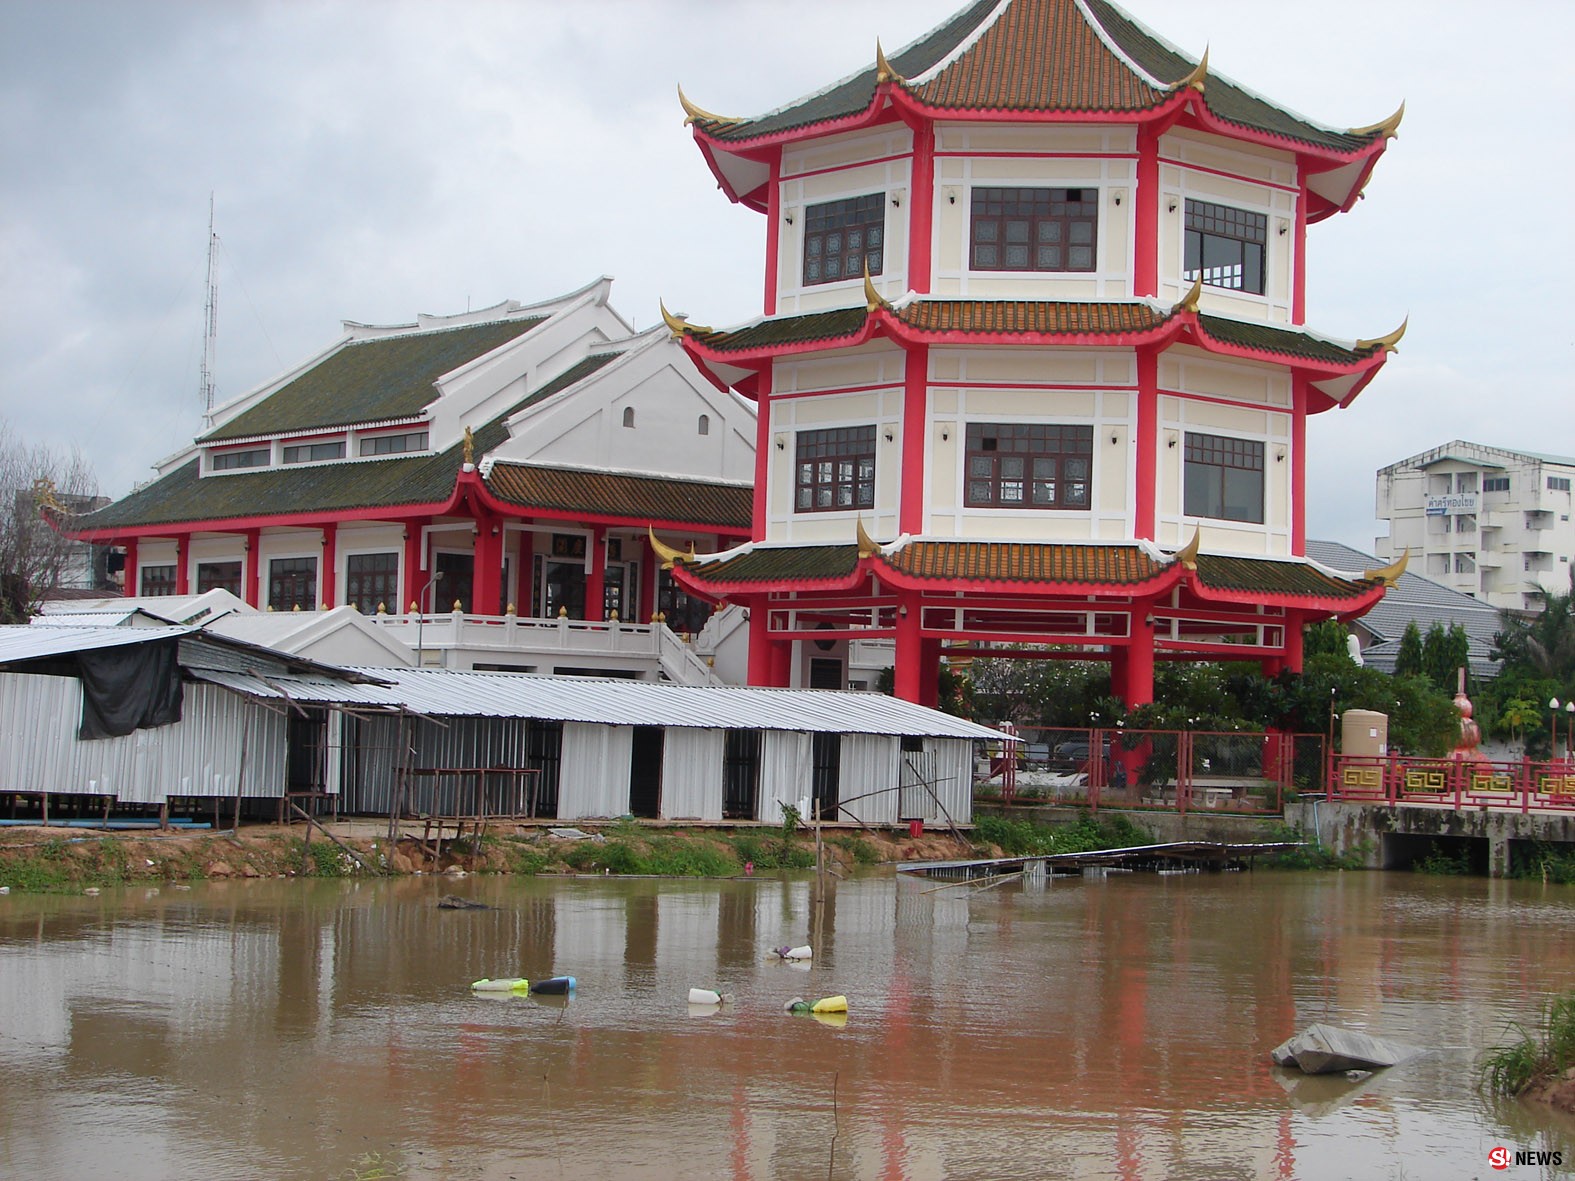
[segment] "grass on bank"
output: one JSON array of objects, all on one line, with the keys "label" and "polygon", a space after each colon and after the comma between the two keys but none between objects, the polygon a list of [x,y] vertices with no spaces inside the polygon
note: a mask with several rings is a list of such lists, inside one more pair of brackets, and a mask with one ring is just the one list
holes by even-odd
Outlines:
[{"label": "grass on bank", "polygon": [[1544,1006],[1538,1027],[1530,1030],[1518,1024],[1511,1025],[1510,1030],[1520,1033],[1518,1040],[1489,1049],[1478,1061],[1478,1088],[1492,1096],[1516,1097],[1559,1077],[1575,1063],[1575,991],[1552,999]]},{"label": "grass on bank", "polygon": [[975,820],[974,839],[976,846],[995,845],[1005,856],[1065,854],[1154,843],[1152,834],[1126,817],[1118,815],[1100,818],[1084,814],[1071,824],[1054,826],[997,816],[980,816]]}]

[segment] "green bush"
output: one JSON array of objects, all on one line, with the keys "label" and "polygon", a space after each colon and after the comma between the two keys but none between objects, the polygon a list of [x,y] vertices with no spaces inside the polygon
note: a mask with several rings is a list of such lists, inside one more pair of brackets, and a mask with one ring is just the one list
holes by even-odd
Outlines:
[{"label": "green bush", "polygon": [[847,852],[855,864],[861,866],[876,865],[880,860],[880,852],[868,841],[858,834],[849,834],[829,838],[828,843]]},{"label": "green bush", "polygon": [[1260,863],[1268,868],[1325,870],[1360,869],[1364,865],[1361,848],[1339,856],[1315,840],[1310,840],[1301,828],[1279,823],[1271,830],[1263,843],[1281,843],[1302,842],[1302,847],[1265,857]]},{"label": "green bush", "polygon": [[309,842],[300,842],[309,860],[306,864],[309,872],[316,876],[333,878],[354,876],[361,868],[356,860],[332,842],[325,839]]},{"label": "green bush", "polygon": [[1469,855],[1465,852],[1450,853],[1434,843],[1426,856],[1414,864],[1414,871],[1422,873],[1443,876],[1462,876],[1469,875],[1471,871]]},{"label": "green bush", "polygon": [[1567,993],[1548,1002],[1543,1008],[1539,1029],[1531,1031],[1517,1024],[1509,1026],[1521,1035],[1517,1041],[1489,1049],[1478,1062],[1478,1088],[1496,1096],[1515,1097],[1538,1085],[1555,1079],[1575,1064],[1575,993]]},{"label": "green bush", "polygon": [[1575,883],[1575,852],[1563,852],[1543,842],[1534,842],[1530,856],[1516,856],[1511,875],[1522,879],[1540,880],[1544,882],[1567,885]]},{"label": "green bush", "polygon": [[997,845],[1005,856],[1051,855],[1144,845],[1154,842],[1151,834],[1124,816],[1112,816],[1102,819],[1084,815],[1072,824],[1061,826],[1047,826],[1024,820],[1015,820],[994,816],[981,816],[975,824],[976,843]]},{"label": "green bush", "polygon": [[767,838],[749,833],[742,833],[726,838],[740,866],[751,861],[757,870],[814,868],[813,850],[782,837]]}]

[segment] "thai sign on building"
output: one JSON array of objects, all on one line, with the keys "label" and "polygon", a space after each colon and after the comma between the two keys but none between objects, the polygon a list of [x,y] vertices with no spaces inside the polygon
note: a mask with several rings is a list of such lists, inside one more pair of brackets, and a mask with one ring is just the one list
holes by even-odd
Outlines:
[{"label": "thai sign on building", "polygon": [[1478,510],[1478,493],[1456,493],[1454,494],[1431,496],[1426,499],[1426,516],[1436,516],[1466,514],[1475,514]]}]

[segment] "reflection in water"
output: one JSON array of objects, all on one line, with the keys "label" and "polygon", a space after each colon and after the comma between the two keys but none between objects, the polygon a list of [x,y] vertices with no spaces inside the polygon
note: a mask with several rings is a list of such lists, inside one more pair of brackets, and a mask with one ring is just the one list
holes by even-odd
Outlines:
[{"label": "reflection in water", "polygon": [[[975,890],[880,875],[833,884],[819,897],[807,879],[704,882],[580,879],[211,884],[189,892],[3,901],[0,919],[0,1175],[32,1178],[244,1176],[334,1178],[372,1151],[401,1162],[410,1178],[880,1178],[1291,1178],[1483,1175],[1494,1143],[1575,1151],[1571,1122],[1519,1104],[1487,1104],[1472,1093],[1471,1059],[1513,1020],[1529,1020],[1548,991],[1575,986],[1568,889],[1374,874],[1123,876]],[[1313,1020],[1355,1026],[1435,1048],[1427,1057],[1360,1083],[1285,1075],[1267,1061],[1268,1048]],[[483,976],[541,976],[577,975],[573,999],[473,994],[468,983]],[[787,1015],[784,1000],[846,994],[852,1011],[838,1020]],[[438,894],[458,887],[498,909],[438,911]],[[694,985],[732,993],[733,1002],[698,1014],[686,1002]],[[817,951],[811,965],[778,963],[767,949],[810,941]]]}]

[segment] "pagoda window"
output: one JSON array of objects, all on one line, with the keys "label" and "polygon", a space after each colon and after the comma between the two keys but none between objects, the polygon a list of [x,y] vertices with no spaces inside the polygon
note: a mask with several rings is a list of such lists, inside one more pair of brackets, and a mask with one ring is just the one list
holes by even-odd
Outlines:
[{"label": "pagoda window", "polygon": [[143,565],[139,570],[140,586],[140,595],[147,597],[165,597],[174,595],[176,586],[176,566],[173,564]]},{"label": "pagoda window", "polygon": [[346,557],[345,603],[368,615],[376,614],[380,605],[394,604],[397,610],[399,599],[399,556],[397,552],[351,554]]},{"label": "pagoda window", "polygon": [[1203,284],[1262,295],[1265,290],[1265,264],[1267,232],[1267,216],[1260,213],[1190,199],[1185,202],[1185,253],[1183,278],[1189,282],[1201,278]]},{"label": "pagoda window", "polygon": [[965,503],[968,507],[1088,511],[1090,499],[1093,430],[1091,426],[1017,423],[969,423],[966,432],[966,474]]},{"label": "pagoda window", "polygon": [[1264,519],[1264,446],[1263,441],[1188,432],[1185,437],[1184,470],[1184,513],[1189,516],[1240,521],[1261,524]]},{"label": "pagoda window", "polygon": [[803,284],[807,286],[861,278],[867,268],[870,275],[880,275],[883,270],[885,193],[875,193],[808,206],[805,210]]},{"label": "pagoda window", "polygon": [[211,452],[209,458],[209,468],[212,471],[233,470],[268,466],[270,462],[270,447]]},{"label": "pagoda window", "polygon": [[404,433],[379,435],[362,438],[359,443],[359,456],[366,457],[424,451],[428,448],[428,431],[418,431]]},{"label": "pagoda window", "polygon": [[312,610],[316,608],[317,561],[315,557],[274,558],[269,564],[269,579],[267,605],[273,611]]},{"label": "pagoda window", "polygon": [[282,459],[285,464],[294,464],[339,459],[345,458],[345,442],[341,440],[330,442],[285,446],[282,453]]},{"label": "pagoda window", "polygon": [[238,597],[242,595],[242,564],[239,560],[228,562],[202,562],[197,565],[197,593],[202,594],[214,589],[224,590]]},{"label": "pagoda window", "polygon": [[1093,272],[1097,264],[1098,189],[1090,188],[979,187],[971,191],[970,232],[970,265],[974,271],[1050,272]]},{"label": "pagoda window", "polygon": [[802,431],[797,434],[796,454],[795,511],[802,512],[839,511],[874,507],[876,433],[874,425],[865,426]]}]

